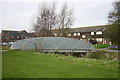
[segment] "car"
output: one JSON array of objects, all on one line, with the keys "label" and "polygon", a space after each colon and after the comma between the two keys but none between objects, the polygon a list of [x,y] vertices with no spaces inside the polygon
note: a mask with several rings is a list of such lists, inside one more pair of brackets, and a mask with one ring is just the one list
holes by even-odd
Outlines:
[{"label": "car", "polygon": [[10,46],[14,43],[12,42],[3,42],[5,43],[0,43],[0,45]]},{"label": "car", "polygon": [[1,45],[8,45],[8,43],[4,42],[5,43],[1,43]]}]

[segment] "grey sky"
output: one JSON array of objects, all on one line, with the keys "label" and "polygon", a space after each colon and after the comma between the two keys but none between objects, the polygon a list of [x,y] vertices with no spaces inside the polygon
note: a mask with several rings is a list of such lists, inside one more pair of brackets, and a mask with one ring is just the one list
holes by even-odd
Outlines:
[{"label": "grey sky", "polygon": [[[0,32],[2,29],[9,30],[25,30],[29,31],[33,28],[32,27],[31,23],[34,18],[36,15],[37,14],[39,5],[43,2],[39,0],[34,1],[34,2],[31,0],[22,0],[18,1],[14,0],[3,0],[5,1],[1,1],[0,6],[0,26],[3,26],[1,27],[0,28]],[[63,3],[66,2],[67,2],[69,6],[74,8],[74,15],[75,19],[74,24],[72,27],[83,27],[87,26],[102,25],[107,24],[107,17],[108,13],[112,8],[112,2],[114,2],[114,0],[56,0],[57,4],[57,8],[59,12],[60,7],[62,7]],[[53,0],[46,0],[46,2],[50,3]]]}]

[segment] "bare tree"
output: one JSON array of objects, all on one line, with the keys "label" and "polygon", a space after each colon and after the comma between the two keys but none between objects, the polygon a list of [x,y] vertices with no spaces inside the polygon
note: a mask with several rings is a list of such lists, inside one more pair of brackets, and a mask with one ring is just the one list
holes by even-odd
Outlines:
[{"label": "bare tree", "polygon": [[52,29],[56,27],[57,23],[57,18],[56,7],[56,3],[52,3],[52,5],[48,7],[51,8],[49,10],[49,14],[48,19],[49,17],[48,21],[49,19],[48,23],[49,31],[50,31],[49,35],[52,36],[53,36]]},{"label": "bare tree", "polygon": [[59,26],[58,30],[59,28],[58,32],[59,30],[59,36],[63,36],[63,37],[67,36],[67,34],[69,30],[69,29],[73,24],[73,13],[72,9],[68,9],[67,3],[65,3],[64,6],[63,6],[61,11],[58,17],[58,25],[59,23],[58,27]]},{"label": "bare tree", "polygon": [[56,6],[54,2],[51,6],[47,6],[44,2],[40,7],[39,9],[39,13],[37,17],[36,18],[35,22],[33,24],[33,29],[38,37],[39,36],[46,37],[44,36],[48,37],[46,36],[52,36],[52,28],[55,26],[56,22],[56,15],[57,17],[55,10],[55,8]]},{"label": "bare tree", "polygon": [[72,9],[68,9],[68,7],[66,3],[64,5],[61,10],[59,14],[57,14],[56,9],[56,3],[52,3],[51,5],[47,5],[44,3],[43,2],[39,9],[39,13],[37,17],[36,18],[35,22],[33,24],[33,29],[35,32],[37,36],[43,36],[41,37],[49,36],[53,36],[52,29],[56,29],[57,28],[59,32],[58,31],[59,35],[60,36],[64,36],[65,38],[67,31],[68,33],[69,28],[72,26],[73,22],[73,13]]}]

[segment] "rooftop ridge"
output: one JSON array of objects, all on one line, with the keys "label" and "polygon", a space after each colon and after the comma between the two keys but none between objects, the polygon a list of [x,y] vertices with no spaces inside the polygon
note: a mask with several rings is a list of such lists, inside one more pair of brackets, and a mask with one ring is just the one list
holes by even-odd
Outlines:
[{"label": "rooftop ridge", "polygon": [[[87,28],[100,27],[109,27],[111,25],[95,25],[97,26],[93,26],[81,27],[72,27],[69,29],[78,29],[83,28]],[[56,30],[60,30],[58,29],[52,29],[53,31]]]},{"label": "rooftop ridge", "polygon": [[96,26],[90,26],[84,27],[80,27],[70,28],[73,29],[83,28],[87,28],[98,27],[109,27],[111,25],[98,25]]},{"label": "rooftop ridge", "polygon": [[28,32],[26,30],[22,30],[18,31],[14,30],[1,30],[4,31],[16,32],[21,32],[25,31]]}]

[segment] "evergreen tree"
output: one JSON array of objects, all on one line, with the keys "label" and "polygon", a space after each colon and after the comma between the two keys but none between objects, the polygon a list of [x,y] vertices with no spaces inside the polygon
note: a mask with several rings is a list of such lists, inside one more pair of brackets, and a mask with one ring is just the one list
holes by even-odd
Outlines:
[{"label": "evergreen tree", "polygon": [[108,23],[110,26],[106,31],[105,29],[104,35],[105,33],[105,37],[109,39],[114,45],[118,45],[118,49],[120,49],[119,44],[120,46],[120,37],[119,39],[120,31],[120,1],[116,1],[118,2],[114,2],[113,5],[113,10],[110,11],[108,15]]}]

